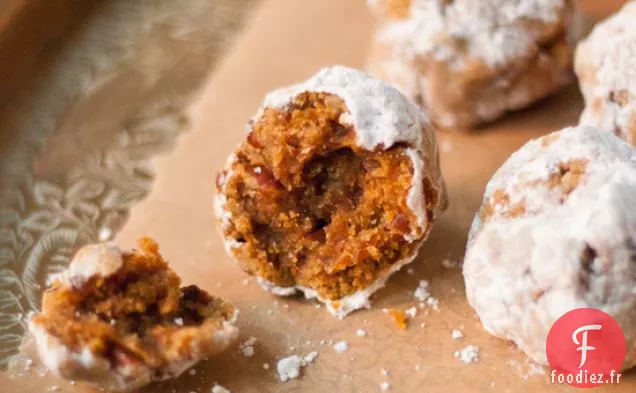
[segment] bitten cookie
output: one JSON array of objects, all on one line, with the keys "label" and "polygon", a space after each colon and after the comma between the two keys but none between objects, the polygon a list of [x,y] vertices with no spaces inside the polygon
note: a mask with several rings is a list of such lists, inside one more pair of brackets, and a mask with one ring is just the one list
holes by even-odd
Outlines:
[{"label": "bitten cookie", "polygon": [[589,37],[577,46],[575,68],[585,100],[586,105],[580,120],[581,124],[597,126],[626,140],[636,146],[636,2],[632,1],[626,5],[617,13],[595,27]]},{"label": "bitten cookie", "polygon": [[299,291],[326,304],[329,311],[341,317],[352,311],[369,305],[368,296],[383,286],[388,276],[413,259],[436,219],[446,206],[446,191],[440,170],[434,129],[419,108],[396,89],[359,71],[338,66],[324,69],[304,83],[279,90],[268,95],[258,113],[248,125],[246,139],[229,158],[225,169],[217,177],[216,209],[228,253],[237,258],[245,271],[256,276],[265,289],[279,295],[289,295]]},{"label": "bitten cookie", "polygon": [[111,244],[88,245],[78,252],[68,267],[44,294],[42,312],[34,316],[29,324],[29,330],[34,335],[40,356],[44,364],[56,374],[66,379],[86,382],[108,391],[129,391],[155,381],[176,377],[200,360],[223,350],[238,337],[238,329],[233,325],[237,312],[230,303],[212,296],[195,286],[179,287],[180,279],[159,254],[157,244],[149,238],[142,238],[139,243],[140,249],[126,252]]},{"label": "bitten cookie", "polygon": [[556,91],[572,79],[572,55],[571,34],[574,9],[572,0],[453,0],[368,0],[378,22],[377,28],[367,63],[367,67],[371,73],[394,84],[426,109],[434,124],[449,129],[470,129],[481,123],[496,119],[508,111],[522,108]]},{"label": "bitten cookie", "polygon": [[549,330],[556,320],[570,310],[586,307],[600,309],[616,319],[624,331],[628,346],[624,369],[636,365],[636,267],[633,262],[636,257],[636,159],[629,145],[611,134],[592,127],[581,126],[567,129],[529,142],[510,157],[495,174],[487,186],[481,208],[475,218],[470,232],[464,264],[464,275],[468,300],[479,316],[485,329],[492,334],[514,342],[535,361],[547,364],[545,344]]}]

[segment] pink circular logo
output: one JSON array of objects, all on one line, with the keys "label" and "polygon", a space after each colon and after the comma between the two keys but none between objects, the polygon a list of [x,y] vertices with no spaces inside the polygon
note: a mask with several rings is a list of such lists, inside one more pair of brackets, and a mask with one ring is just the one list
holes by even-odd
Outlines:
[{"label": "pink circular logo", "polygon": [[620,370],[626,357],[626,343],[624,333],[616,320],[606,313],[592,308],[580,308],[568,312],[559,318],[550,329],[546,343],[546,351],[551,370],[551,382],[586,388],[620,382]]}]

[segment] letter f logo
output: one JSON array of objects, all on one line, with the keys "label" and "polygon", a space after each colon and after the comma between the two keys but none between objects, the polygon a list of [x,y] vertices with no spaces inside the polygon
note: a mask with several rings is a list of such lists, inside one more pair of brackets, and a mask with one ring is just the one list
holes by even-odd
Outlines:
[{"label": "letter f logo", "polygon": [[[596,325],[588,325],[582,326],[575,330],[572,335],[572,339],[574,343],[581,346],[577,348],[577,351],[581,351],[581,362],[578,368],[580,368],[585,364],[588,350],[595,350],[596,348],[592,346],[587,346],[588,340],[588,331],[593,330],[601,330],[602,325],[598,324]],[[582,342],[580,343],[577,338],[577,335],[582,332]]]}]

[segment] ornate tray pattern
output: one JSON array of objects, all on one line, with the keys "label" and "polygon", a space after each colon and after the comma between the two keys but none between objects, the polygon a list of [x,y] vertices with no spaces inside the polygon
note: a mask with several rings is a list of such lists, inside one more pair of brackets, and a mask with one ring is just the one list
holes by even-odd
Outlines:
[{"label": "ornate tray pattern", "polygon": [[182,2],[156,0],[148,2],[107,2],[82,12],[82,19],[70,21],[67,29],[35,56],[33,73],[13,96],[0,115],[0,369],[7,365],[10,356],[16,353],[25,331],[27,314],[40,306],[40,297],[48,276],[64,268],[75,251],[84,244],[110,239],[123,224],[131,206],[147,194],[153,182],[152,157],[171,148],[181,132],[187,128],[185,112],[190,97],[206,76],[217,57],[238,27],[251,1],[219,0],[215,1],[193,0]]}]

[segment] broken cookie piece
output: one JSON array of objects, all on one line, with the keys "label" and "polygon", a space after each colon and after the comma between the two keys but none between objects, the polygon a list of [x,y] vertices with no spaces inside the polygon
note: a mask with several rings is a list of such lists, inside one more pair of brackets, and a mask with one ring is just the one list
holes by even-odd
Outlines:
[{"label": "broken cookie piece", "polygon": [[[611,134],[588,125],[563,130],[529,142],[510,157],[488,183],[481,208],[475,217],[470,232],[464,264],[464,275],[468,300],[479,316],[485,329],[493,335],[512,341],[537,363],[546,364],[546,338],[553,323],[568,311],[579,308],[593,308],[601,310],[614,317],[623,328],[627,342],[635,342],[636,338],[636,277],[634,267],[636,253],[636,157],[628,144]],[[636,347],[630,346],[623,368],[629,368],[636,364]]]},{"label": "broken cookie piece", "polygon": [[176,377],[203,358],[220,352],[236,339],[239,330],[233,325],[238,311],[229,303],[213,296],[195,286],[180,287],[180,279],[158,252],[158,244],[150,238],[142,238],[139,242],[140,249],[124,253],[113,244],[99,244],[86,246],[78,251],[69,266],[43,294],[43,310],[29,321],[29,329],[35,338],[41,359],[48,368],[65,379],[84,381],[109,391],[126,391],[138,388],[151,382]]},{"label": "broken cookie piece", "polygon": [[276,91],[267,96],[261,110],[249,125],[247,138],[231,156],[217,179],[216,209],[228,253],[237,258],[245,271],[256,276],[265,289],[279,295],[289,295],[299,291],[326,304],[329,311],[340,317],[368,305],[370,295],[382,287],[389,276],[414,258],[419,247],[426,238],[435,220],[446,207],[447,197],[439,165],[435,131],[422,111],[396,89],[359,71],[342,67],[325,68],[305,83]]}]

